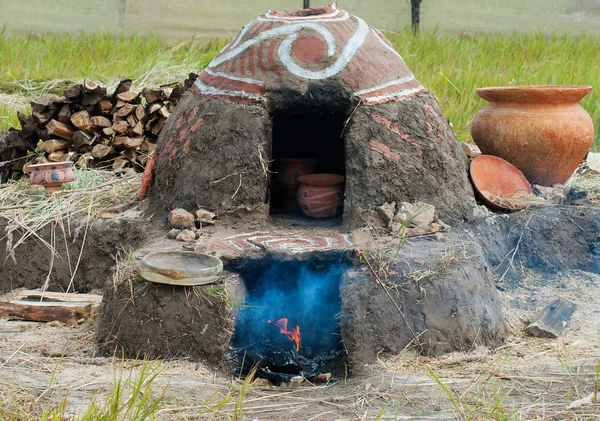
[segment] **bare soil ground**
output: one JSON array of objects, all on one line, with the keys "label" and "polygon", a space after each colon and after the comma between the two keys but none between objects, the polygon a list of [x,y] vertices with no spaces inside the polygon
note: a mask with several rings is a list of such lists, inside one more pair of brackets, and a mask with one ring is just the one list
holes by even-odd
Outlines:
[{"label": "bare soil ground", "polygon": [[[375,363],[346,378],[338,378],[325,385],[302,385],[276,388],[253,386],[244,395],[241,382],[227,373],[214,371],[205,365],[184,360],[171,360],[160,363],[161,373],[153,383],[153,389],[157,394],[165,390],[170,400],[158,413],[159,419],[247,419],[342,420],[375,419],[517,419],[526,420],[599,419],[600,409],[592,394],[599,387],[598,368],[600,357],[600,275],[575,271],[545,279],[534,273],[524,273],[520,285],[500,293],[511,332],[507,343],[495,350],[476,348],[467,353],[453,354],[436,359],[419,356],[409,349],[395,356],[381,356]],[[91,319],[79,325],[29,323],[2,319],[0,323],[0,398],[47,405],[67,396],[69,413],[82,413],[92,399],[101,400],[118,379],[138,374],[143,365],[141,361],[121,359],[117,354],[112,358],[95,357],[95,323]],[[526,336],[524,326],[533,319],[544,305],[558,297],[577,303],[577,310],[559,339],[542,339]],[[236,402],[242,392],[244,402]]]}]

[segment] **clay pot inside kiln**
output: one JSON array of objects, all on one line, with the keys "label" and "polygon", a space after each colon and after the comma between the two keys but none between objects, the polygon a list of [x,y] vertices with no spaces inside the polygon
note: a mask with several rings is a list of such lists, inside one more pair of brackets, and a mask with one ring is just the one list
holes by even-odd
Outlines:
[{"label": "clay pot inside kiln", "polygon": [[521,86],[481,88],[476,90],[477,94],[490,103],[475,115],[472,125],[472,138],[484,154],[497,156],[506,160],[518,168],[526,177],[532,183],[548,186],[558,183],[565,183],[585,157],[594,139],[594,129],[591,117],[578,102],[590,92],[592,86],[558,86]]},{"label": "clay pot inside kiln", "polygon": [[335,174],[312,174],[298,177],[298,181],[299,185],[297,195],[298,204],[301,210],[304,215],[313,218],[332,218],[338,216],[342,213],[344,196],[344,183],[345,177]]},{"label": "clay pot inside kiln", "polygon": [[296,194],[298,187],[298,177],[315,173],[316,169],[317,160],[310,158],[279,158],[275,160],[275,169],[276,173],[273,180],[274,193],[274,197],[279,199],[280,203],[275,203],[284,209],[291,210],[298,210],[298,206],[296,198]]},{"label": "clay pot inside kiln", "polygon": [[44,186],[46,195],[46,197],[50,198],[54,192],[61,191],[63,183],[70,182],[75,180],[75,175],[73,169],[73,162],[69,161],[65,161],[63,162],[55,162],[32,165],[29,166],[30,171],[30,183]]}]

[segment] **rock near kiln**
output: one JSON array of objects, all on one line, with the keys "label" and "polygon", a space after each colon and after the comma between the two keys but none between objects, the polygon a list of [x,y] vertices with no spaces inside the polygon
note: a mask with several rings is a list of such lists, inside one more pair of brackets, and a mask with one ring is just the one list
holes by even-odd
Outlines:
[{"label": "rock near kiln", "polygon": [[[167,122],[159,138],[154,183],[149,195],[156,211],[165,212],[174,206],[192,208],[199,205],[223,214],[245,206],[268,210],[270,178],[269,164],[273,158],[273,126],[276,118],[299,113],[340,113],[347,121],[339,131],[344,141],[346,188],[344,219],[349,226],[364,225],[363,214],[382,203],[394,201],[423,201],[434,205],[443,219],[451,223],[471,214],[474,203],[466,175],[466,159],[447,121],[434,98],[418,81],[386,38],[359,18],[330,5],[307,10],[267,12],[246,26],[213,60],[182,99]],[[303,126],[309,126],[315,122],[308,118]]]}]

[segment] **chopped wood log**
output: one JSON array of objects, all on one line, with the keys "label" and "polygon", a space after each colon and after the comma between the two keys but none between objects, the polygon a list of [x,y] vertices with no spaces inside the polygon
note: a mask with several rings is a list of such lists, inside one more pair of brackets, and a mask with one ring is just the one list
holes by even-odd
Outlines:
[{"label": "chopped wood log", "polygon": [[130,127],[127,121],[117,121],[113,123],[112,128],[115,133],[123,134],[127,133]]},{"label": "chopped wood log", "polygon": [[88,131],[92,130],[92,124],[90,120],[90,115],[86,110],[82,110],[73,114],[71,117],[71,121],[74,126],[81,130]]},{"label": "chopped wood log", "polygon": [[83,147],[92,145],[96,141],[96,136],[93,135],[80,130],[73,133],[73,146],[76,150],[80,150]]},{"label": "chopped wood log", "polygon": [[161,117],[154,125],[151,130],[151,133],[156,136],[158,136],[164,125],[167,119],[166,117]]},{"label": "chopped wood log", "polygon": [[76,166],[80,168],[88,168],[93,158],[91,153],[89,152],[80,156],[76,162]]},{"label": "chopped wood log", "polygon": [[44,322],[55,321],[59,321],[64,323],[71,322],[75,322],[82,318],[89,318],[91,311],[91,304],[83,302],[79,303],[73,302],[66,303],[52,302],[39,302],[33,301],[29,302],[17,301],[0,302],[0,317],[7,317],[13,319]]},{"label": "chopped wood log", "polygon": [[117,98],[122,101],[128,103],[137,103],[139,98],[139,94],[138,94],[133,91],[127,91],[116,95],[118,96],[117,97]]},{"label": "chopped wood log", "polygon": [[102,295],[89,294],[71,293],[56,292],[46,291],[44,292],[36,290],[23,290],[18,293],[15,299],[22,300],[30,299],[31,300],[55,301],[64,302],[83,302],[91,304],[93,306],[99,306],[103,298]]},{"label": "chopped wood log", "polygon": [[120,148],[130,149],[139,147],[145,139],[144,137],[134,137],[122,136],[118,136],[113,139],[112,146]]},{"label": "chopped wood log", "polygon": [[170,116],[170,113],[167,107],[165,106],[164,106],[159,109],[159,114],[164,117],[167,118]]},{"label": "chopped wood log", "polygon": [[114,153],[114,149],[111,146],[102,144],[98,144],[93,147],[93,148],[91,153],[93,157],[97,159],[101,159]]},{"label": "chopped wood log", "polygon": [[114,160],[113,163],[112,167],[115,172],[120,172],[124,169],[129,165],[129,161],[128,159],[119,157]]},{"label": "chopped wood log", "polygon": [[90,122],[93,128],[110,128],[112,125],[111,121],[107,118],[102,116],[95,116],[90,118]]},{"label": "chopped wood log", "polygon": [[155,152],[157,144],[156,140],[146,137],[146,138],[140,147],[141,152],[145,152],[149,155],[151,155]]},{"label": "chopped wood log", "polygon": [[131,149],[126,149],[124,154],[127,159],[132,162],[136,161],[137,157],[137,153],[135,149],[133,148],[129,148]]},{"label": "chopped wood log", "polygon": [[119,109],[123,107],[126,103],[125,102],[121,100],[117,100],[115,107],[115,111],[112,112],[114,113]]},{"label": "chopped wood log", "polygon": [[178,101],[182,96],[184,92],[184,86],[179,83],[177,83],[173,86],[173,90],[170,95],[169,98],[170,101]]},{"label": "chopped wood log", "polygon": [[147,114],[152,114],[159,111],[163,105],[162,101],[158,103],[154,103],[147,106]]},{"label": "chopped wood log", "polygon": [[116,115],[122,118],[126,117],[135,111],[136,106],[132,104],[126,103],[117,111]]},{"label": "chopped wood log", "polygon": [[85,79],[83,83],[83,88],[84,92],[89,93],[101,93],[106,94],[106,89],[97,83],[92,81],[93,80]]},{"label": "chopped wood log", "polygon": [[61,99],[57,95],[51,94],[45,94],[31,101],[30,104],[33,112],[43,113],[49,110],[50,107],[55,108],[52,104],[58,103],[62,104]]},{"label": "chopped wood log", "polygon": [[63,162],[68,160],[69,156],[68,152],[64,150],[59,150],[53,152],[48,155],[47,159],[51,162]]},{"label": "chopped wood log", "polygon": [[146,112],[143,106],[139,105],[140,106],[137,106],[135,111],[135,115],[138,121],[141,121],[145,119],[146,117]]},{"label": "chopped wood log", "polygon": [[567,323],[571,318],[576,309],[576,305],[570,301],[564,300],[560,298],[545,306],[537,320],[527,326],[526,332],[536,337],[555,338],[563,331]]},{"label": "chopped wood log", "polygon": [[63,150],[68,148],[72,141],[60,139],[52,139],[50,140],[44,141],[40,146],[41,149],[48,153],[50,153],[54,152],[58,150]]},{"label": "chopped wood log", "polygon": [[65,124],[69,124],[70,123],[71,113],[70,107],[68,104],[64,104],[60,111],[59,112],[57,117],[58,121],[59,121]]},{"label": "chopped wood log", "polygon": [[194,84],[198,77],[198,74],[191,72],[189,74],[187,79],[185,79],[184,84],[184,90],[186,91],[191,88]]},{"label": "chopped wood log", "polygon": [[49,122],[51,118],[50,118],[44,113],[34,111],[32,114],[33,116],[40,125],[45,125]]},{"label": "chopped wood log", "polygon": [[167,85],[166,85],[159,88],[161,92],[162,99],[165,100],[169,100],[171,95],[173,91],[173,89],[171,86]]},{"label": "chopped wood log", "polygon": [[120,94],[121,94],[130,90],[132,85],[132,80],[130,79],[126,79],[121,81],[120,81],[119,85],[118,85],[113,94],[113,97],[115,97]]},{"label": "chopped wood log", "polygon": [[70,102],[75,102],[81,99],[81,98],[83,94],[83,85],[81,84],[77,84],[68,88],[63,92],[63,96]]},{"label": "chopped wood log", "polygon": [[140,164],[141,164],[144,168],[150,159],[150,155],[140,154],[137,159]]},{"label": "chopped wood log", "polygon": [[137,123],[137,119],[135,117],[135,115],[131,114],[126,119],[126,120],[130,126],[130,127],[134,128]]},{"label": "chopped wood log", "polygon": [[97,104],[102,100],[105,99],[105,93],[84,93],[83,98],[80,104],[84,107],[93,107]]},{"label": "chopped wood log", "polygon": [[37,125],[37,122],[35,118],[31,115],[26,115],[19,111],[17,111],[17,116],[18,120],[21,125],[21,127],[23,127],[31,125]]},{"label": "chopped wood log", "polygon": [[102,131],[106,136],[110,136],[114,135],[115,132],[112,127],[105,127],[107,128],[103,128]]},{"label": "chopped wood log", "polygon": [[149,88],[144,88],[142,91],[142,95],[146,100],[148,104],[158,101],[162,99],[162,93],[159,89]]},{"label": "chopped wood log", "polygon": [[106,99],[102,99],[97,105],[98,112],[101,114],[108,114],[112,111],[113,105],[110,100]]},{"label": "chopped wood log", "polygon": [[46,125],[46,129],[49,135],[54,135],[64,139],[71,140],[73,135],[73,130],[67,125],[56,120],[52,120]]},{"label": "chopped wood log", "polygon": [[142,136],[144,131],[143,123],[140,121],[138,121],[132,130],[133,133],[139,136]]}]

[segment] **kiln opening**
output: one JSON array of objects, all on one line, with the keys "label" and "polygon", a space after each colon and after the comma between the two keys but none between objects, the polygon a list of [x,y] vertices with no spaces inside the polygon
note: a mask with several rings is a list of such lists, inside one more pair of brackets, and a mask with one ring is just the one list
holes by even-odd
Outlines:
[{"label": "kiln opening", "polygon": [[[345,169],[344,126],[347,116],[345,112],[333,111],[321,111],[323,112],[277,113],[272,115],[273,129],[272,145],[272,179],[270,193],[270,204],[271,214],[279,214],[302,215],[314,218],[332,218],[341,216],[343,202]],[[304,185],[303,176],[311,175]],[[298,190],[304,188],[299,195]]]},{"label": "kiln opening", "polygon": [[346,372],[343,348],[340,338],[339,319],[341,308],[340,283],[344,274],[350,267],[346,258],[336,253],[322,255],[306,261],[295,260],[283,261],[271,258],[254,260],[248,259],[231,264],[228,269],[240,273],[246,289],[244,305],[238,308],[234,336],[232,342],[234,349],[229,356],[233,363],[236,374],[244,376],[256,367],[256,376],[268,379],[273,384],[289,383],[292,378],[300,376],[309,380],[325,374],[336,376]]}]

